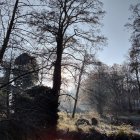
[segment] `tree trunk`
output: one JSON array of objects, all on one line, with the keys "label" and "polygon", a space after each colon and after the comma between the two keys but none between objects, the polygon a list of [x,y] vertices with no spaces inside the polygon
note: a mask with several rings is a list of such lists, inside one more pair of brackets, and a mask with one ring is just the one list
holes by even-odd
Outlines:
[{"label": "tree trunk", "polygon": [[131,98],[129,96],[128,100],[129,112],[132,113],[133,111],[132,107]]},{"label": "tree trunk", "polygon": [[84,70],[85,62],[86,52],[84,58],[84,59],[82,63],[82,67],[81,68],[79,77],[78,82],[78,86],[77,87],[75,99],[73,111],[72,116],[73,119],[75,116],[76,109],[77,105],[78,97],[80,87],[82,75]]},{"label": "tree trunk", "polygon": [[[1,65],[4,67],[5,71],[4,80],[5,78],[4,83],[8,83],[10,81],[11,69],[11,61],[10,63],[6,62]],[[6,115],[8,120],[10,116],[10,108],[9,103],[10,101],[9,100],[10,90],[11,92],[10,87],[12,85],[8,85],[5,87],[6,93]]]},{"label": "tree trunk", "polygon": [[[7,115],[7,119],[11,118],[10,117],[10,111],[9,100],[10,90],[10,86],[9,84],[6,88],[6,101]],[[10,71],[8,74],[8,82],[10,79]]]},{"label": "tree trunk", "polygon": [[61,81],[61,67],[62,55],[63,51],[62,44],[62,40],[58,42],[57,45],[57,50],[56,54],[57,56],[54,66],[53,81],[53,91],[58,97],[60,93]]},{"label": "tree trunk", "polygon": [[1,64],[6,48],[7,48],[11,33],[13,28],[14,22],[15,17],[18,6],[18,4],[19,0],[16,0],[15,5],[13,11],[11,20],[7,30],[6,37],[4,39],[3,44],[0,50],[0,62]]},{"label": "tree trunk", "polygon": [[138,69],[134,70],[136,71],[136,77],[138,86],[139,94],[140,96],[140,85],[139,76]]},{"label": "tree trunk", "polygon": [[63,41],[63,37],[62,39],[60,35],[59,38],[57,42],[57,49],[56,56],[57,56],[54,66],[53,81],[53,85],[52,90],[55,95],[55,96],[54,102],[55,106],[56,111],[55,109],[56,114],[53,115],[55,116],[52,128],[52,130],[54,134],[53,133],[54,137],[54,140],[55,140],[57,133],[56,134],[57,126],[58,118],[58,114],[59,98],[60,93],[61,81],[61,63],[62,59],[63,47],[62,43]]}]

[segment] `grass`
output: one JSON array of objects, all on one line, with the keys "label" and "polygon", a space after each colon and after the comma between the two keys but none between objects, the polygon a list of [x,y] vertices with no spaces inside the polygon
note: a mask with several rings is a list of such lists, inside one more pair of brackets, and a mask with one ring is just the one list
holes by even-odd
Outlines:
[{"label": "grass", "polygon": [[[95,116],[95,113],[90,113],[82,114],[84,113],[75,114],[75,116],[76,117],[72,118],[70,113],[69,115],[63,112],[59,112],[59,116],[58,127],[59,130],[63,130],[74,131],[79,131],[79,129],[82,129],[82,131],[87,132],[91,129],[89,128],[92,128],[92,126],[86,125],[81,125],[78,127],[75,125],[76,121],[80,118],[84,118],[88,120],[92,120],[90,119]],[[97,118],[97,113],[96,116]]]},{"label": "grass", "polygon": [[[44,129],[36,132],[31,134],[30,139],[30,140],[34,140],[37,135],[40,139],[41,140],[47,140],[45,139],[51,140],[55,138],[57,140],[127,140],[140,140],[140,134],[135,134],[133,130],[133,127],[129,125],[125,125],[123,124],[119,126],[112,125],[108,123],[101,118],[100,118],[98,114],[93,112],[76,114],[74,119],[71,116],[71,114],[67,114],[63,112],[59,112],[59,117],[58,128],[57,133],[51,129]],[[75,125],[76,121],[80,118],[82,118],[88,120],[89,120],[90,123],[91,118],[95,118],[98,120],[98,124],[97,126],[89,125],[83,125],[77,126]],[[15,128],[17,127],[9,126],[6,132],[8,132],[9,136],[11,136],[11,134],[17,134],[17,129]],[[2,136],[5,137],[5,134],[1,133],[0,139]],[[0,131],[5,133],[5,132],[4,128]],[[22,135],[15,135],[17,137]],[[12,131],[11,129],[13,127]],[[15,132],[14,133],[10,133],[13,132]]]},{"label": "grass", "polygon": [[[70,132],[75,131],[79,131],[79,130],[86,133],[91,131],[91,129],[95,129],[95,130],[100,132],[100,133],[108,135],[124,133],[129,135],[130,134],[135,133],[140,134],[137,132],[133,131],[133,127],[131,125],[127,125],[123,124],[119,126],[108,124],[110,123],[105,123],[105,121],[104,120],[100,118],[98,114],[93,112],[85,113],[76,114],[74,120],[72,117],[71,119],[71,114],[69,114],[69,115],[63,112],[60,112],[59,115],[58,131],[59,130],[68,131]],[[98,120],[98,124],[97,126],[87,125],[81,125],[77,127],[75,124],[78,119],[80,118],[84,118],[90,121],[93,117],[97,119]]]}]

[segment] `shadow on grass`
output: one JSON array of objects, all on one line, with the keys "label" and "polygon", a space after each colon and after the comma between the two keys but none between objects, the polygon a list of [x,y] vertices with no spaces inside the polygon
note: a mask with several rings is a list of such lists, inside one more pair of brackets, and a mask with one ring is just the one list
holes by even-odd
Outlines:
[{"label": "shadow on grass", "polygon": [[72,131],[58,130],[56,135],[53,130],[44,129],[42,130],[36,130],[28,126],[28,127],[23,125],[26,125],[19,122],[12,121],[6,120],[8,121],[1,121],[0,126],[0,140],[140,140],[140,135],[132,134],[127,134],[123,132],[119,132],[118,134],[113,134],[109,136],[108,136],[105,134],[103,134],[96,130],[92,128],[91,130],[90,128],[90,132],[85,132],[81,130],[83,129],[77,129],[77,131]]},{"label": "shadow on grass", "polygon": [[81,130],[77,131],[67,132],[62,131],[62,130],[58,132],[58,136],[57,134],[58,139],[65,140],[140,140],[140,135],[135,135],[129,134],[129,135],[124,133],[114,134],[113,134],[109,136],[105,135],[107,134],[102,134],[94,129],[91,129],[90,132],[86,133]]}]

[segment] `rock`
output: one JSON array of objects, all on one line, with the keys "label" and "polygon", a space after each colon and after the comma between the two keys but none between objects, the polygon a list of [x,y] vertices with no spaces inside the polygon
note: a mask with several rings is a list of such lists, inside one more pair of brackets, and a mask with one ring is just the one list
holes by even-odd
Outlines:
[{"label": "rock", "polygon": [[92,118],[91,120],[91,124],[94,125],[98,125],[98,120],[96,118]]},{"label": "rock", "polygon": [[80,125],[86,125],[84,124],[89,125],[90,125],[89,121],[86,119],[78,119],[75,124],[75,125],[79,126]]}]

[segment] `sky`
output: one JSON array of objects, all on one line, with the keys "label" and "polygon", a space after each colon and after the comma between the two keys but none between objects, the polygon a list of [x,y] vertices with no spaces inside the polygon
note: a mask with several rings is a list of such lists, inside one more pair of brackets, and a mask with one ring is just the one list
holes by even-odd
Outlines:
[{"label": "sky", "polygon": [[126,27],[123,26],[128,22],[129,22],[128,18],[130,18],[131,14],[130,10],[129,9],[131,4],[135,4],[140,3],[140,0],[101,0],[104,4],[103,8],[106,12],[106,13],[102,22],[104,25],[101,30],[102,34],[106,37],[108,38],[107,45],[108,46],[103,47],[103,50],[99,52],[98,52],[97,56],[99,60],[100,60],[106,64],[111,65],[115,64],[113,63],[121,64],[127,59],[126,57],[128,53],[129,48],[131,47],[131,43],[129,42],[130,34],[130,33]]}]

